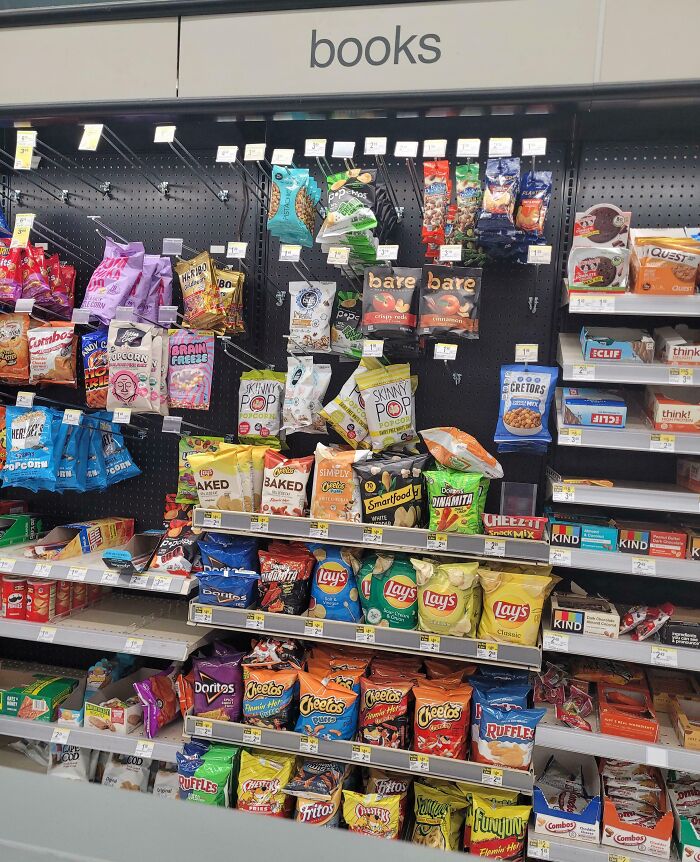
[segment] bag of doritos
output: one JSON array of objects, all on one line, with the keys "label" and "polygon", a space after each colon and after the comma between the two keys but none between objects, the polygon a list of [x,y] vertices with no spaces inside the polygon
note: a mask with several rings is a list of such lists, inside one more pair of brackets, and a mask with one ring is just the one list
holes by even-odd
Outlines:
[{"label": "bag of doritos", "polygon": [[242,679],[241,660],[244,653],[232,653],[222,658],[197,659],[193,660],[194,677],[194,714],[214,720],[231,721],[240,721],[242,706]]},{"label": "bag of doritos", "polygon": [[299,675],[299,715],[295,728],[296,732],[321,738],[336,740],[348,740],[353,738],[357,728],[357,719],[354,707],[358,697],[357,694],[331,682],[327,682],[309,673],[301,671]]},{"label": "bag of doritos", "polygon": [[293,798],[284,793],[283,789],[290,779],[294,768],[295,756],[279,752],[265,751],[248,752],[244,750],[241,755],[238,785],[237,809],[269,816],[289,817],[293,804]]},{"label": "bag of doritos", "polygon": [[400,795],[382,796],[375,794],[362,794],[345,790],[343,794],[343,817],[350,831],[385,839],[394,839],[398,837],[399,825]]}]

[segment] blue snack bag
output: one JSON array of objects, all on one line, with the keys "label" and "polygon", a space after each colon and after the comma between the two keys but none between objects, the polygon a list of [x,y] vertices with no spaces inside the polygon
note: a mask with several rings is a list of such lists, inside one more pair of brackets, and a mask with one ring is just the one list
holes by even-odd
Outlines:
[{"label": "blue snack bag", "polygon": [[252,605],[259,575],[252,571],[223,569],[211,569],[198,573],[199,587],[198,603],[223,607],[246,608]]},{"label": "blue snack bag", "polygon": [[310,673],[299,671],[299,716],[296,723],[295,732],[320,738],[336,740],[348,740],[353,739],[357,729],[357,713],[356,704],[358,697],[356,693],[330,682],[325,681]]},{"label": "blue snack bag", "polygon": [[258,571],[258,559],[257,555],[258,543],[254,538],[247,537],[229,536],[224,534],[208,533],[206,539],[199,540],[197,544],[200,550],[204,570],[219,570],[224,569],[237,570]]},{"label": "blue snack bag", "polygon": [[84,492],[86,488],[86,472],[87,452],[89,440],[88,428],[82,425],[77,426],[65,425],[66,429],[64,446],[58,462],[56,488],[60,492],[71,490]]},{"label": "blue snack bag", "polygon": [[500,372],[500,404],[498,421],[494,438],[500,452],[529,450],[544,453],[552,439],[548,429],[549,414],[558,376],[558,368],[524,364],[502,365]]},{"label": "blue snack bag", "polygon": [[108,486],[127,479],[140,475],[141,471],[134,462],[128,450],[125,445],[123,436],[116,431],[117,426],[111,423],[103,423],[109,425],[109,430],[101,430],[101,438]]},{"label": "blue snack bag", "polygon": [[45,407],[26,408],[9,405],[6,409],[6,442],[7,448],[6,463],[0,474],[4,486],[23,487],[34,491],[45,490],[54,491],[56,480],[56,465],[54,453],[54,433],[55,411]]},{"label": "blue snack bag", "polygon": [[469,680],[472,687],[471,710],[471,733],[472,759],[476,759],[478,750],[479,725],[484,706],[495,708],[504,711],[527,709],[530,690],[529,684],[506,683],[502,680],[492,680],[488,681],[477,679],[476,675]]},{"label": "blue snack bag", "polygon": [[349,549],[318,544],[307,545],[317,559],[312,577],[311,594],[308,612],[309,617],[349,622],[358,622],[362,616],[356,580],[356,576],[359,569],[359,562]]},{"label": "blue snack bag", "polygon": [[85,490],[90,491],[94,490],[101,491],[107,488],[107,476],[103,449],[101,439],[101,432],[96,428],[87,428],[88,447],[86,465],[86,475]]},{"label": "blue snack bag", "polygon": [[484,705],[482,709],[474,758],[478,762],[525,770],[530,768],[534,748],[536,727],[546,713],[545,709],[527,709],[507,711]]}]

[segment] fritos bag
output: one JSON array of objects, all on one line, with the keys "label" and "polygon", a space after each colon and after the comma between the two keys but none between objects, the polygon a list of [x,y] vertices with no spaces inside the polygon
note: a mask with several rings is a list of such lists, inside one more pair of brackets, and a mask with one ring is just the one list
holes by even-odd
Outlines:
[{"label": "fritos bag", "polygon": [[359,450],[349,449],[317,443],[315,453],[315,466],[310,511],[311,518],[326,520],[360,522],[361,517],[359,487],[351,464],[368,459],[370,454],[368,450]]},{"label": "fritos bag", "polygon": [[398,838],[399,829],[400,795],[382,796],[375,794],[361,794],[345,790],[343,794],[343,816],[350,831],[385,839],[393,839]]},{"label": "fritos bag", "polygon": [[491,478],[502,478],[504,474],[501,464],[483,448],[474,437],[454,427],[435,427],[419,432],[431,454],[439,464],[452,470],[464,472],[477,472]]},{"label": "fritos bag", "polygon": [[509,860],[519,860],[523,858],[528,822],[532,807],[528,805],[518,805],[496,806],[479,794],[472,794],[472,806],[470,816],[471,834],[469,852],[476,855]]},{"label": "fritos bag", "polygon": [[561,579],[552,575],[521,574],[504,571],[479,568],[479,578],[483,591],[483,608],[477,634],[478,638],[529,646],[536,645],[543,605],[553,588]]},{"label": "fritos bag", "polygon": [[457,759],[466,759],[470,712],[469,706],[472,689],[468,684],[442,686],[437,682],[419,684],[414,689],[415,702],[413,750],[424,753]]},{"label": "fritos bag", "polygon": [[416,572],[418,595],[418,617],[420,630],[446,635],[467,637],[474,636],[481,605],[481,592],[478,581],[479,563],[445,563],[439,564],[433,561],[416,558],[411,558],[411,562]]}]

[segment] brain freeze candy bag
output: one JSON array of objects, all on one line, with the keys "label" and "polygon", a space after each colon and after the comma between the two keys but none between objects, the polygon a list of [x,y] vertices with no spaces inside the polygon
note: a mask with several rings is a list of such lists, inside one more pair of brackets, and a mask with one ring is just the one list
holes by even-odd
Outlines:
[{"label": "brain freeze candy bag", "polygon": [[551,441],[551,437],[548,427],[549,414],[559,372],[557,368],[529,365],[515,364],[502,366],[500,371],[501,391],[499,414],[494,440],[498,445],[498,451],[515,451],[530,450],[544,452]]},{"label": "brain freeze candy bag", "polygon": [[415,332],[417,317],[417,304],[421,281],[421,270],[379,264],[366,269],[364,277],[362,325],[362,333],[367,336],[383,338],[409,335]]},{"label": "brain freeze candy bag", "polygon": [[427,509],[423,471],[429,456],[425,454],[413,456],[387,456],[353,464],[353,469],[358,478],[363,522],[391,526],[403,526],[407,527],[422,526]]},{"label": "brain freeze candy bag", "polygon": [[192,472],[200,507],[236,511],[245,511],[241,473],[238,456],[240,446],[232,444],[220,443],[215,450],[188,453],[188,462]]},{"label": "brain freeze candy bag", "polygon": [[479,312],[482,270],[478,268],[451,267],[436,265],[425,265],[423,270],[417,331],[419,335],[449,335],[455,337],[475,339],[479,337]]},{"label": "brain freeze candy bag", "polygon": [[474,637],[481,606],[481,592],[478,581],[478,563],[439,563],[425,559],[411,558],[411,562],[416,574],[418,598],[418,620],[420,630],[453,636]]},{"label": "brain freeze candy bag", "polygon": [[297,670],[273,670],[253,665],[244,665],[243,670],[244,693],[243,698],[243,723],[278,730],[291,729],[293,723],[292,714],[297,688]]},{"label": "brain freeze candy bag", "polygon": [[414,821],[411,843],[447,850],[455,851],[459,849],[459,841],[469,804],[468,796],[458,786],[440,782],[435,786],[416,781],[414,785]]},{"label": "brain freeze candy bag", "polygon": [[414,390],[408,364],[396,364],[357,374],[356,382],[363,399],[371,446],[374,451],[382,451],[390,448],[411,449],[418,440],[414,416],[415,411]]},{"label": "brain freeze candy bag", "polygon": [[113,317],[118,306],[123,305],[142,273],[145,253],[143,244],[136,242],[123,245],[107,237],[103,259],[91,276],[81,308],[88,310],[103,323],[108,324]]},{"label": "brain freeze candy bag", "polygon": [[83,362],[86,404],[90,407],[106,409],[108,386],[108,365],[107,354],[108,332],[107,327],[101,327],[93,332],[89,332],[81,336],[81,350]]},{"label": "brain freeze candy bag", "polygon": [[533,807],[528,805],[495,805],[481,794],[471,793],[470,832],[469,852],[475,855],[517,861],[524,858],[525,844],[529,818]]},{"label": "brain freeze candy bag", "polygon": [[277,372],[265,369],[249,371],[241,374],[239,388],[239,414],[237,431],[240,442],[259,444],[264,444],[278,448],[282,412],[281,408],[286,376],[283,372]]},{"label": "brain freeze candy bag", "polygon": [[378,554],[370,554],[364,559],[357,578],[361,602],[366,621],[371,624],[411,630],[416,628],[418,616],[417,611],[417,594],[415,569],[404,555],[384,551]]},{"label": "brain freeze candy bag", "polygon": [[288,459],[275,450],[267,450],[264,459],[264,474],[260,512],[277,515],[302,516],[306,513],[306,489],[314,459],[312,455],[304,458]]},{"label": "brain freeze candy bag", "polygon": [[29,382],[29,356],[28,343],[29,315],[22,313],[0,315],[0,380],[13,384],[19,384]]},{"label": "brain freeze candy bag", "polygon": [[363,743],[397,749],[407,749],[410,739],[410,705],[412,685],[411,681],[388,681],[369,679],[362,677],[360,681],[361,688],[358,739]]},{"label": "brain freeze candy bag", "polygon": [[336,740],[348,740],[353,738],[356,731],[357,713],[354,706],[358,698],[357,694],[331,682],[326,682],[312,674],[299,671],[299,715],[295,728],[296,732],[321,738]]},{"label": "brain freeze candy bag", "polygon": [[208,410],[213,376],[215,337],[210,333],[180,329],[169,331],[167,380],[168,398],[169,406],[174,408]]},{"label": "brain freeze candy bag", "polygon": [[399,827],[400,795],[382,796],[378,794],[362,794],[343,789],[343,817],[350,831],[385,839],[394,839],[398,837]]},{"label": "brain freeze candy bag", "polygon": [[361,522],[360,499],[358,483],[353,468],[354,463],[367,459],[370,454],[368,450],[356,450],[317,443],[315,451],[315,465],[310,510],[311,518],[325,520]]},{"label": "brain freeze candy bag", "polygon": [[529,646],[536,645],[543,604],[554,587],[561,579],[555,576],[530,573],[515,573],[498,569],[492,570],[482,566],[479,570],[479,578],[483,591],[483,608],[477,634],[478,638]]},{"label": "brain freeze candy bag", "polygon": [[479,513],[481,474],[447,469],[438,469],[424,472],[427,490],[429,509],[429,529],[439,532],[457,532],[467,534],[481,533],[481,521]]},{"label": "brain freeze candy bag", "polygon": [[330,323],[336,287],[335,282],[310,281],[289,282],[290,310],[290,320],[289,345],[290,349],[300,348],[304,351],[330,353]]},{"label": "brain freeze candy bag", "polygon": [[484,449],[475,438],[457,428],[451,427],[434,427],[419,432],[430,453],[439,464],[449,469],[464,472],[476,472],[491,478],[503,478],[503,469],[499,462]]},{"label": "brain freeze candy bag", "polygon": [[449,683],[443,686],[437,681],[419,683],[414,689],[415,702],[413,736],[413,750],[424,753],[456,759],[466,759],[470,711],[469,706],[472,689],[468,684],[456,685]]},{"label": "brain freeze candy bag", "polygon": [[351,622],[358,622],[362,616],[356,583],[356,575],[359,568],[359,562],[350,549],[342,549],[338,547],[312,544],[308,545],[316,559],[311,587],[311,594],[308,613],[310,617]]},{"label": "brain freeze candy bag", "polygon": [[242,750],[238,780],[237,809],[263,815],[279,817],[288,817],[292,810],[293,798],[282,792],[294,771],[295,755],[272,751],[259,751],[250,752]]}]

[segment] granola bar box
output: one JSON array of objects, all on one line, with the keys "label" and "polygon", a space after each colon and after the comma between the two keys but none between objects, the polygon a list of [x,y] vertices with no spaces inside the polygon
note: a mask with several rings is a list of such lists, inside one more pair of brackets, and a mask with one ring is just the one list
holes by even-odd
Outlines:
[{"label": "granola bar box", "polygon": [[0,670],[0,715],[40,721],[51,722],[56,720],[58,707],[71,693],[79,683],[79,679],[41,674],[34,674],[16,670]]}]

